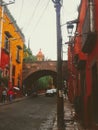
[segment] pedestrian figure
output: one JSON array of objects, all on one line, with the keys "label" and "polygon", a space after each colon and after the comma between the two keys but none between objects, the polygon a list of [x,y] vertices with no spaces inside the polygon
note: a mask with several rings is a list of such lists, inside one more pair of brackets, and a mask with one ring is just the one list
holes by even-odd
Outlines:
[{"label": "pedestrian figure", "polygon": [[12,89],[11,89],[8,91],[9,101],[12,101],[14,93]]},{"label": "pedestrian figure", "polygon": [[7,97],[7,93],[5,89],[2,91],[2,102],[5,103]]},{"label": "pedestrian figure", "polygon": [[67,85],[64,89],[65,99],[69,98],[68,97],[68,90]]}]

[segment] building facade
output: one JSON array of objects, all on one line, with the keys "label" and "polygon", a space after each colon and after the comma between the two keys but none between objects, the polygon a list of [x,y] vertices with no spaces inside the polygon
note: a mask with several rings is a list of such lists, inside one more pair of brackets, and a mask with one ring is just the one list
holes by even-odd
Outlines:
[{"label": "building facade", "polygon": [[97,103],[98,97],[98,21],[97,17],[98,13],[98,0],[82,0],[79,8],[79,12],[78,21],[74,38],[74,44],[73,46],[69,46],[68,57],[69,75],[68,83],[69,91],[69,97],[70,99],[75,105],[76,112],[81,120],[84,127],[89,128],[93,130],[97,130],[98,128],[98,101]]},{"label": "building facade", "polygon": [[[22,71],[23,55],[23,50],[24,40],[24,36],[23,34],[16,23],[13,17],[10,13],[6,6],[2,7],[0,7],[0,15],[2,18],[2,8],[3,10],[3,18],[1,19],[4,19],[0,21],[0,23],[2,26],[0,29],[2,29],[1,32],[2,34],[0,38],[1,38],[0,53],[1,53],[0,56],[0,77],[1,75],[0,80],[1,86],[5,87],[9,89],[11,87],[16,86],[20,88],[22,87]],[[6,85],[4,80],[4,79],[6,79]]]}]

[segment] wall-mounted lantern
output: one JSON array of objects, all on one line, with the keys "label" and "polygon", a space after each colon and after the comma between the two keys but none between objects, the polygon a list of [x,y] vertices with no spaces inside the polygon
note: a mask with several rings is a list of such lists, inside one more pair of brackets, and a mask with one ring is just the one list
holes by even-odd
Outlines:
[{"label": "wall-mounted lantern", "polygon": [[67,31],[70,37],[71,35],[72,37],[72,34],[74,26],[73,24],[67,24]]}]

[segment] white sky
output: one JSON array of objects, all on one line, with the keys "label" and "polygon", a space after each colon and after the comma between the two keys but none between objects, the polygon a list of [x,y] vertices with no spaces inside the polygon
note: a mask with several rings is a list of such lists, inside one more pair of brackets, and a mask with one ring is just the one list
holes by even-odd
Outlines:
[{"label": "white sky", "polygon": [[[51,1],[53,0],[15,0],[15,3],[10,5],[8,5],[8,7],[10,10],[19,27],[21,28],[25,36],[25,43],[28,47],[28,42],[30,39],[30,47],[34,55],[36,55],[40,49],[41,49],[46,59],[56,60],[57,58],[57,51],[56,32],[56,14],[53,2]],[[68,21],[76,19],[78,15],[77,10],[80,0],[63,0],[63,5],[61,9],[61,24],[67,23],[65,22]],[[68,35],[66,30],[66,26],[62,26],[62,35],[63,43],[67,41],[68,41]],[[63,45],[63,52],[64,50],[63,56],[64,58],[62,59],[67,59],[67,53],[64,52],[67,52],[67,46]]]}]

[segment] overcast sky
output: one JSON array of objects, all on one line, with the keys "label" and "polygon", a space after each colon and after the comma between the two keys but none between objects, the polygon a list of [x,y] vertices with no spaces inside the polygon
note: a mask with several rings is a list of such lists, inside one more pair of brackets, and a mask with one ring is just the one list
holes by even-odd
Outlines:
[{"label": "overcast sky", "polygon": [[[8,7],[10,10],[12,14],[18,25],[24,34],[25,36],[25,43],[28,47],[28,41],[30,41],[30,47],[32,51],[33,54],[36,55],[40,49],[41,49],[46,59],[50,59],[55,60],[57,59],[57,52],[56,27],[56,14],[53,2],[51,1],[53,0],[15,0],[15,3],[10,5],[8,5]],[[61,9],[61,24],[63,24],[67,21],[76,19],[78,15],[77,9],[80,2],[80,0],[63,0],[63,5]],[[62,35],[63,43],[67,41],[68,41],[68,35],[66,29],[66,25],[64,26],[62,26]],[[64,59],[67,59],[67,46],[63,45],[63,55]]]}]

